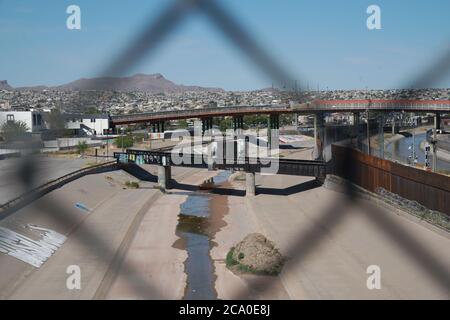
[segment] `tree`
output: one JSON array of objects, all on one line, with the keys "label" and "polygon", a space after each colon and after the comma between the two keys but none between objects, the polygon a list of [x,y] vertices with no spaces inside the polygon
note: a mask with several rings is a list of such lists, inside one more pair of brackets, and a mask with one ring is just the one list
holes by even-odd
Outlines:
[{"label": "tree", "polygon": [[219,123],[219,130],[223,133],[225,133],[227,129],[232,129],[233,127],[233,122],[232,118],[223,118]]},{"label": "tree", "polygon": [[84,141],[79,141],[77,147],[78,153],[83,156],[87,149],[88,149],[88,145],[87,145],[86,141],[82,140]]},{"label": "tree", "polygon": [[6,122],[2,124],[0,130],[6,141],[12,141],[18,139],[22,137],[26,134],[29,129],[24,121],[7,121]]},{"label": "tree", "polygon": [[95,105],[90,105],[86,107],[84,111],[85,114],[96,114],[100,113],[98,109]]},{"label": "tree", "polygon": [[55,109],[50,112],[48,120],[50,129],[55,130],[64,130],[66,127],[66,122],[62,114],[59,109]]},{"label": "tree", "polygon": [[181,121],[180,119],[177,123],[177,127],[181,129],[185,129],[189,127],[188,126],[187,120],[183,119]]},{"label": "tree", "polygon": [[132,147],[134,143],[132,135],[128,135],[124,136],[123,135],[116,138],[115,137],[114,144],[115,144],[117,148],[124,148],[124,149]]}]

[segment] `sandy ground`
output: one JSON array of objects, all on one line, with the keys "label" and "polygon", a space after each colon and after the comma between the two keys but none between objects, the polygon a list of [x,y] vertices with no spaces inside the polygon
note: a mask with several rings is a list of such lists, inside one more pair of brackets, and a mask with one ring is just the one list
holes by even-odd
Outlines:
[{"label": "sandy ground", "polygon": [[[228,213],[224,218],[227,225],[214,236],[218,246],[212,250],[217,275],[216,288],[219,298],[228,299],[236,298],[295,299],[450,299],[449,273],[450,267],[450,255],[448,251],[450,237],[435,232],[431,229],[408,218],[408,214],[400,215],[384,208],[369,211],[366,207],[347,204],[343,194],[323,187],[312,187],[308,177],[281,176],[263,176],[257,175],[258,195],[254,197],[228,196]],[[260,232],[277,244],[288,261],[279,277],[237,276],[226,268],[223,260],[228,250],[250,232]],[[381,267],[381,290],[368,290],[366,283],[368,277],[367,268],[372,265]],[[235,189],[244,189],[244,181],[236,181],[232,183]],[[295,156],[304,157],[305,150]]]},{"label": "sandy ground", "polygon": [[[183,190],[171,189],[169,193],[159,198],[149,209],[145,214],[140,224],[120,267],[117,277],[113,282],[105,297],[107,299],[181,299],[184,294],[187,276],[184,271],[184,262],[187,258],[187,252],[173,245],[179,238],[175,235],[180,205],[186,200],[187,196]],[[198,185],[205,180],[217,174],[217,172],[202,171],[194,174],[181,181],[185,184]]]},{"label": "sandy ground", "polygon": [[[297,184],[299,180],[307,184],[307,178],[273,176],[267,177],[257,176],[257,182],[265,194],[260,194],[254,197],[228,197],[229,212],[225,218],[227,225],[216,235],[215,240],[219,245],[212,250],[217,275],[216,288],[219,298],[266,299],[450,299],[450,289],[448,284],[450,265],[450,256],[448,252],[450,237],[443,236],[411,220],[380,208],[374,213],[363,207],[344,205],[342,194],[320,187],[285,196],[266,194],[267,189],[281,189]],[[250,232],[260,232],[277,244],[288,261],[279,277],[237,276],[225,267],[223,260],[228,250]],[[369,265],[378,265],[381,269],[381,290],[369,290],[366,285],[368,276],[366,272]],[[242,182],[236,182],[235,185],[242,187]]]},{"label": "sandy ground", "polygon": [[[121,170],[102,174],[86,176],[68,184],[48,194],[37,201],[2,220],[0,225],[22,233],[24,225],[30,223],[52,229],[68,237],[65,243],[38,269],[15,258],[2,254],[0,256],[0,262],[2,273],[0,277],[0,298],[17,299],[91,299],[98,296],[100,291],[107,286],[109,270],[115,266],[118,254],[126,249],[129,236],[140,223],[140,220],[161,193],[152,187],[152,183],[140,182],[140,189],[124,189],[124,182],[135,179]],[[78,265],[81,270],[81,290],[68,290],[66,284],[68,276],[66,270],[69,265]],[[174,169],[173,176],[178,177],[195,172],[191,169]],[[89,214],[74,207],[75,203],[82,203],[92,210]]]}]

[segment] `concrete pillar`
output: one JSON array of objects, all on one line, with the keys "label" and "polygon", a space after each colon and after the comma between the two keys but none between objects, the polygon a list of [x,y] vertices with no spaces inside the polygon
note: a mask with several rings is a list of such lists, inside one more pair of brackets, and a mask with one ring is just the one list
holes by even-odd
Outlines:
[{"label": "concrete pillar", "polygon": [[379,117],[378,122],[379,120],[379,140],[380,158],[383,159],[384,159],[384,114],[380,114]]},{"label": "concrete pillar", "polygon": [[209,130],[213,129],[212,128],[212,123],[213,125],[212,118],[203,118],[202,121],[202,132],[203,134]]},{"label": "concrete pillar", "polygon": [[440,113],[436,113],[435,116],[435,128],[439,130],[441,129],[441,115]]},{"label": "concrete pillar", "polygon": [[432,162],[432,171],[435,172],[437,171],[437,130],[440,129],[440,114],[435,112],[434,121],[433,135],[432,144],[433,157]]},{"label": "concrete pillar", "polygon": [[268,142],[268,153],[269,157],[271,155],[271,151],[274,145],[277,149],[278,148],[279,130],[279,115],[277,114],[271,114],[268,119],[268,130],[267,134]]},{"label": "concrete pillar", "polygon": [[256,194],[255,174],[254,172],[246,172],[246,196],[255,196]]},{"label": "concrete pillar", "polygon": [[151,129],[153,133],[163,133],[165,129],[165,123],[163,122],[156,122],[151,125],[152,129]]},{"label": "concrete pillar", "polygon": [[396,114],[394,114],[396,113],[392,114],[392,135],[394,135],[398,132],[395,131],[397,130],[396,127]]},{"label": "concrete pillar", "polygon": [[243,125],[244,121],[243,120],[243,116],[234,116],[233,119],[233,128],[235,132],[236,135],[241,135],[242,133]]},{"label": "concrete pillar", "polygon": [[158,166],[158,186],[163,190],[169,189],[170,188],[171,172],[171,167],[169,166]]},{"label": "concrete pillar", "polygon": [[321,112],[319,112],[314,115],[314,136],[315,142],[314,155],[314,159],[317,160],[322,160],[324,159],[323,155],[323,151],[325,139],[325,127],[324,114]]}]

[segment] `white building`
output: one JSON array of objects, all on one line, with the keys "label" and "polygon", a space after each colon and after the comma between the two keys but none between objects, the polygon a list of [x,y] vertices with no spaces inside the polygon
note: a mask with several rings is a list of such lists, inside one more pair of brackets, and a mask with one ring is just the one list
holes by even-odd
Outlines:
[{"label": "white building", "polygon": [[6,121],[21,121],[25,123],[27,127],[27,131],[33,133],[41,131],[46,128],[43,117],[43,112],[37,111],[0,111],[0,128]]},{"label": "white building", "polygon": [[69,129],[75,130],[79,133],[84,133],[89,136],[94,135],[106,135],[106,133],[109,128],[109,118],[107,114],[91,114],[93,115],[85,114],[64,114],[66,121],[66,128]]}]

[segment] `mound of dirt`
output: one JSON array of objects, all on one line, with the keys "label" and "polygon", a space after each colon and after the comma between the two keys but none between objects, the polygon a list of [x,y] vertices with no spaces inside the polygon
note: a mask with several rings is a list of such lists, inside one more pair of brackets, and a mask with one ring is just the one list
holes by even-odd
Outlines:
[{"label": "mound of dirt", "polygon": [[227,254],[226,263],[228,268],[233,271],[244,272],[259,274],[263,274],[276,275],[280,273],[285,260],[273,242],[267,239],[264,235],[257,233],[252,233],[248,235],[234,247],[230,249],[229,253]]}]

